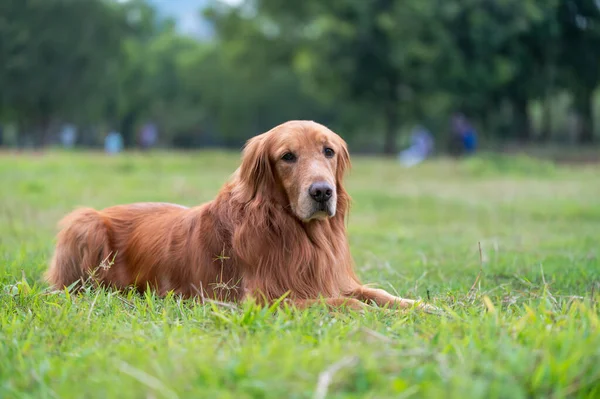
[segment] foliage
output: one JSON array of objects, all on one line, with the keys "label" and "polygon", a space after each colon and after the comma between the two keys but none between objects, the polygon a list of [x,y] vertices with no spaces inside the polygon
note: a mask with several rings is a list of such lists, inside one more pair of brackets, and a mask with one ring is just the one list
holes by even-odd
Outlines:
[{"label": "foliage", "polygon": [[[71,118],[77,117],[73,112],[82,112],[89,118],[104,104],[102,96],[92,95],[102,88],[103,83],[117,66],[115,56],[119,51],[121,38],[125,32],[125,22],[122,15],[114,8],[99,2],[33,0],[29,1],[7,0],[0,5],[0,51],[2,62],[0,68],[0,79],[2,112],[19,119],[25,119],[24,123],[43,129],[55,115]],[[43,26],[43,34],[38,30]]]},{"label": "foliage", "polygon": [[[202,39],[181,35],[176,24],[156,12],[151,4],[141,0],[4,0],[0,6],[0,122],[18,124],[22,137],[31,136],[37,144],[48,144],[62,123],[76,123],[82,131],[81,144],[98,142],[87,131],[119,129],[128,145],[135,145],[138,128],[150,120],[159,126],[163,144],[185,147],[205,145],[239,146],[247,138],[288,119],[316,119],[344,132],[351,144],[368,142],[389,153],[395,153],[401,143],[398,136],[420,122],[442,137],[448,132],[448,117],[458,110],[467,114],[486,138],[530,140],[537,137],[548,141],[558,131],[562,137],[574,136],[582,143],[592,143],[597,132],[595,96],[600,80],[600,9],[597,0],[508,0],[496,1],[464,0],[438,1],[361,0],[321,1],[247,0],[234,7],[214,0],[199,16],[212,24],[216,36]],[[557,115],[552,104],[567,93],[570,106]],[[568,115],[575,115],[578,123],[564,132]],[[542,109],[541,123],[536,124],[531,111],[536,107]]]},{"label": "foliage", "polygon": [[575,106],[582,116],[581,140],[586,143],[594,140],[594,127],[592,103],[594,90],[600,83],[600,57],[595,53],[600,46],[600,4],[594,0],[576,0],[567,2],[561,2],[559,9],[559,17],[563,27],[563,33],[562,58],[566,72],[566,78],[569,82],[575,96]]}]

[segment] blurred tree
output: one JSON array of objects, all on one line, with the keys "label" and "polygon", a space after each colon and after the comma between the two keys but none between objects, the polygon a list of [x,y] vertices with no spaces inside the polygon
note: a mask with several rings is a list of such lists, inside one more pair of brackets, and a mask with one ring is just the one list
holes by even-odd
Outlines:
[{"label": "blurred tree", "polygon": [[558,18],[562,28],[562,43],[560,47],[562,64],[565,68],[569,87],[573,95],[575,108],[580,118],[581,125],[578,137],[581,143],[591,143],[594,139],[593,100],[593,95],[600,82],[600,2],[596,0],[565,0],[560,3]]},{"label": "blurred tree", "polygon": [[[281,64],[291,62],[317,99],[330,106],[336,104],[339,109],[360,107],[362,111],[364,125],[369,125],[371,131],[382,127],[385,132],[384,149],[388,154],[396,152],[396,136],[401,125],[413,121],[430,119],[428,115],[437,114],[438,120],[454,110],[461,110],[486,123],[489,130],[498,130],[489,123],[499,115],[504,104],[509,104],[512,110],[510,133],[521,140],[530,140],[532,132],[529,110],[532,99],[543,100],[554,94],[557,83],[560,31],[556,15],[559,0],[511,0],[484,2],[477,0],[451,1],[423,0],[417,2],[348,0],[333,2],[305,1],[292,4],[282,0],[256,0],[238,8],[228,8],[221,15],[221,21],[230,19],[229,25],[221,25],[220,37],[246,55],[245,60],[256,57],[256,51]],[[248,34],[247,27],[253,27],[252,34]],[[440,98],[445,106],[440,108]]]},{"label": "blurred tree", "polygon": [[530,101],[535,98],[541,98],[549,93],[547,86],[553,84],[557,54],[555,50],[558,43],[558,29],[555,19],[557,0],[507,0],[500,2],[484,2],[477,0],[449,1],[440,6],[437,18],[441,19],[453,45],[445,49],[449,56],[444,63],[445,73],[440,70],[440,84],[456,97],[459,108],[476,115],[482,121],[490,121],[506,101],[512,107],[512,124],[510,130],[514,136],[522,140],[529,140],[531,136],[531,124],[529,112]]},{"label": "blurred tree", "polygon": [[[547,139],[555,122],[549,104],[566,90],[582,123],[578,138],[584,144],[594,139],[593,97],[600,83],[600,14],[598,0],[423,0],[407,2],[396,0],[357,0],[321,1],[247,0],[233,7],[215,0],[203,16],[215,27],[216,36],[206,41],[182,35],[175,22],[161,17],[146,0],[3,0],[0,9],[0,120],[18,121],[26,131],[35,131],[37,143],[46,143],[51,123],[71,121],[91,132],[95,126],[120,129],[128,146],[135,145],[135,131],[149,120],[159,125],[161,141],[166,145],[191,146],[214,144],[237,146],[247,138],[288,119],[313,119],[326,123],[366,149],[365,145],[396,153],[399,133],[420,122],[438,133],[447,131],[449,114],[458,110],[467,113],[481,129],[504,139],[528,140],[533,136],[531,105],[544,104],[541,137]],[[92,143],[91,133],[84,133],[87,142]]]},{"label": "blurred tree", "polygon": [[153,8],[142,0],[133,0],[121,4],[121,9],[127,20],[129,28],[126,35],[122,37],[119,57],[118,68],[114,70],[109,81],[105,82],[103,96],[107,97],[107,105],[104,110],[105,116],[115,128],[119,128],[126,146],[135,145],[135,131],[142,118],[146,116],[153,97],[151,89],[150,74],[149,70],[153,61],[149,55],[149,47],[159,34],[169,27],[168,22],[166,25],[157,23],[157,17]]},{"label": "blurred tree", "polygon": [[225,141],[233,145],[241,144],[248,137],[266,131],[275,125],[290,119],[308,119],[327,120],[331,114],[330,109],[316,97],[305,91],[290,63],[295,54],[295,48],[286,40],[270,34],[271,27],[262,17],[249,15],[247,9],[227,6],[218,4],[206,11],[206,15],[213,23],[218,34],[210,55],[195,66],[196,76],[191,80],[204,94],[204,102],[213,118],[214,128],[218,130]]},{"label": "blurred tree", "polygon": [[425,29],[435,8],[431,1],[402,3],[391,0],[378,0],[366,2],[361,0],[348,0],[333,2],[324,2],[313,0],[292,3],[282,0],[258,0],[253,5],[257,20],[261,23],[262,29],[258,31],[274,45],[296,49],[291,60],[296,68],[315,90],[315,96],[329,98],[331,104],[343,98],[346,102],[361,104],[365,114],[376,116],[366,121],[372,129],[382,122],[385,134],[384,149],[386,153],[396,153],[396,136],[400,129],[401,104],[419,109],[419,101],[413,97],[416,92],[423,93],[429,86],[429,77],[422,68],[429,62],[433,62],[440,49],[434,40],[426,41],[435,35]]},{"label": "blurred tree", "polygon": [[198,120],[190,120],[190,107],[197,107],[197,98],[199,93],[189,92],[188,76],[183,76],[180,66],[181,58],[201,51],[201,44],[192,39],[178,35],[173,28],[166,26],[149,38],[129,37],[123,44],[123,61],[118,76],[117,112],[121,131],[128,146],[135,144],[135,133],[140,124],[151,120],[159,125],[162,132],[175,135],[182,126],[198,123]]},{"label": "blurred tree", "polygon": [[101,99],[95,94],[104,85],[108,75],[114,68],[120,49],[120,39],[126,27],[126,19],[117,7],[111,7],[99,0],[75,1],[45,0],[3,0],[0,4],[0,72],[1,101],[3,108],[10,111],[12,117],[20,120],[26,129],[34,130],[37,144],[46,144],[49,124],[60,115],[65,118],[75,118],[77,113],[97,109]]}]

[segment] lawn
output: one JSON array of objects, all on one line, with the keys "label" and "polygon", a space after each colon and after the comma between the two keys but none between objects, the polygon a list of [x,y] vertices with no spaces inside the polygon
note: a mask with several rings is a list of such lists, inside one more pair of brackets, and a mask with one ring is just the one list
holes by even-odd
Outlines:
[{"label": "lawn", "polygon": [[62,215],[79,205],[99,207],[137,201],[165,201],[191,205],[210,200],[238,163],[239,154],[218,152],[130,154],[110,158],[100,154],[50,152],[44,156],[0,154],[0,398],[419,398],[527,398],[600,397],[600,166],[566,167],[519,157],[484,156],[459,162],[440,159],[406,171],[393,161],[357,157],[347,183],[354,201],[349,223],[349,239],[360,279],[407,297],[422,298],[446,309],[443,316],[375,308],[365,314],[316,308],[306,311],[261,309],[248,304],[235,308],[153,296],[90,290],[78,295],[50,291],[41,278],[51,255],[56,225]]}]

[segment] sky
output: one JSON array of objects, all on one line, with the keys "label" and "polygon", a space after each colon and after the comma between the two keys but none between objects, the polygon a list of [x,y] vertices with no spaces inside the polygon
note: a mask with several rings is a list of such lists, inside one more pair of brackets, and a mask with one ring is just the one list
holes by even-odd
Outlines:
[{"label": "sky", "polygon": [[[146,0],[150,3],[162,14],[166,16],[173,17],[177,22],[178,28],[182,33],[191,35],[197,37],[209,37],[213,34],[210,24],[201,19],[200,10],[214,1],[218,1],[233,6],[239,5],[244,0]],[[121,2],[126,2],[130,0],[117,0]]]}]

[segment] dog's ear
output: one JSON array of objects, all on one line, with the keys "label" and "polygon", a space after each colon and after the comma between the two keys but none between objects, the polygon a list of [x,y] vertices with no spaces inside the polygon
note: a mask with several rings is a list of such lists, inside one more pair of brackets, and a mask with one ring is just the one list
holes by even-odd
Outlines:
[{"label": "dog's ear", "polygon": [[351,165],[350,157],[346,142],[343,139],[339,138],[339,145],[340,149],[338,152],[336,178],[338,186],[342,185],[345,174],[350,169]]},{"label": "dog's ear", "polygon": [[336,187],[338,200],[337,201],[338,215],[340,215],[342,219],[346,218],[349,212],[351,199],[348,193],[345,189],[343,182],[346,172],[350,169],[351,165],[350,157],[346,142],[343,139],[339,138],[339,149],[337,153]]},{"label": "dog's ear", "polygon": [[254,137],[247,141],[242,154],[242,160],[239,171],[239,177],[241,182],[249,192],[248,193],[250,198],[254,198],[259,192],[272,189],[274,182],[274,177],[269,156],[268,137],[265,133],[264,134]]}]

